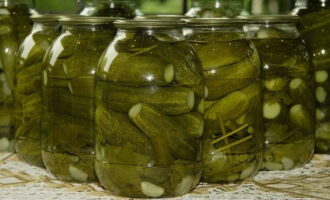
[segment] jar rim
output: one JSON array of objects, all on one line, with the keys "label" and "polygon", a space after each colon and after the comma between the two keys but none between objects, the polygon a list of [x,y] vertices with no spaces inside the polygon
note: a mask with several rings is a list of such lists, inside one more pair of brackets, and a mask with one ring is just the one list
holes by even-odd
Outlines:
[{"label": "jar rim", "polygon": [[252,15],[250,16],[240,16],[239,18],[245,19],[248,24],[254,23],[254,24],[275,23],[294,23],[298,22],[299,18],[298,16],[290,15]]},{"label": "jar rim", "polygon": [[32,21],[37,22],[58,22],[61,18],[65,17],[65,15],[51,14],[36,14],[31,16]]},{"label": "jar rim", "polygon": [[177,28],[175,27],[181,28],[186,24],[184,20],[180,20],[160,19],[151,19],[147,18],[149,19],[129,19],[117,20],[113,23],[119,28]]},{"label": "jar rim", "polygon": [[169,15],[163,14],[160,15],[146,15],[136,16],[135,19],[140,19],[138,20],[145,19],[151,19],[168,20],[176,20],[189,19],[194,18],[186,15],[175,15],[167,14]]},{"label": "jar rim", "polygon": [[243,18],[228,18],[222,17],[224,18],[196,18],[186,19],[184,20],[187,24],[188,27],[203,26],[234,26],[232,27],[238,26],[242,26],[247,21]]},{"label": "jar rim", "polygon": [[112,24],[117,20],[122,19],[124,18],[118,17],[94,17],[88,16],[75,15],[71,16],[65,16],[59,19],[59,22],[63,25],[82,25],[87,24],[85,25],[102,24]]}]

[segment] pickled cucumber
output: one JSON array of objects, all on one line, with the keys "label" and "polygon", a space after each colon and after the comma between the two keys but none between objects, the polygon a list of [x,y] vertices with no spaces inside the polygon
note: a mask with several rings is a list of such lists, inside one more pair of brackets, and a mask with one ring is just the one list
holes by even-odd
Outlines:
[{"label": "pickled cucumber", "polygon": [[43,102],[46,107],[48,112],[56,112],[60,113],[74,116],[79,117],[86,119],[92,120],[94,117],[94,107],[90,105],[94,105],[94,99],[92,98],[87,98],[83,97],[73,96],[70,91],[65,89],[59,88],[50,88],[45,90],[44,93],[44,100]]},{"label": "pickled cucumber", "polygon": [[174,120],[179,124],[184,125],[182,126],[187,127],[187,133],[193,137],[197,137],[198,138],[202,136],[204,131],[204,121],[203,116],[204,115],[200,114],[204,112],[199,112],[197,113],[191,113],[180,116],[173,116],[173,120]]},{"label": "pickled cucumber", "polygon": [[124,114],[115,112],[110,110],[106,110],[104,107],[100,106],[96,109],[96,124],[97,132],[106,140],[107,144],[114,146],[123,146],[127,143],[131,143],[135,152],[146,155],[152,157],[152,153],[153,154],[150,142],[145,134],[138,129],[130,123],[130,120],[128,116]]},{"label": "pickled cucumber", "polygon": [[157,107],[164,113],[170,115],[177,115],[184,114],[190,112],[194,108],[195,102],[195,95],[193,90],[189,88],[183,87],[135,87],[119,86],[114,84],[108,83],[102,83],[98,86],[100,91],[98,92],[96,97],[104,102],[106,106],[109,106],[110,108],[120,112],[128,112],[131,107],[138,102],[148,103]]},{"label": "pickled cucumber", "polygon": [[[152,138],[162,137],[161,141],[162,140],[168,141],[168,147],[173,155],[178,159],[187,160],[196,160],[198,152],[195,150],[194,145],[188,136],[185,129],[175,124],[175,122],[152,107],[145,104],[137,104],[130,109],[129,115],[133,122],[147,135]],[[162,149],[166,149],[165,145]],[[158,123],[162,121],[162,124]]]},{"label": "pickled cucumber", "polygon": [[[173,64],[167,62],[156,57],[138,55],[122,54],[113,60],[110,68],[108,72],[106,72],[104,79],[117,83],[122,83],[136,85],[167,85],[171,83],[174,79],[174,68]],[[124,70],[122,66],[127,66],[129,70]]]},{"label": "pickled cucumber", "polygon": [[[238,40],[236,41],[211,43],[203,44],[199,45],[192,43],[195,47],[201,60],[202,66],[204,70],[210,70],[240,62],[253,54],[253,48],[250,43],[244,40]],[[238,48],[241,51],[237,51]]]},{"label": "pickled cucumber", "polygon": [[75,96],[82,97],[90,98],[94,97],[94,92],[95,94],[94,87],[94,81],[95,81],[93,76],[81,76],[73,78],[63,79],[56,78],[49,76],[47,74],[43,76],[44,87],[55,88],[64,88],[69,90],[71,94]]},{"label": "pickled cucumber", "polygon": [[[241,89],[253,83],[256,78],[258,78],[258,74],[260,74],[260,68],[256,66],[260,66],[260,61],[256,50],[252,55],[244,60],[234,64],[225,66],[222,68],[206,71],[203,72],[207,81],[207,87],[209,91],[208,99],[213,100],[228,94],[231,92]],[[236,81],[239,79],[241,81]],[[221,90],[218,88],[223,88]]]}]

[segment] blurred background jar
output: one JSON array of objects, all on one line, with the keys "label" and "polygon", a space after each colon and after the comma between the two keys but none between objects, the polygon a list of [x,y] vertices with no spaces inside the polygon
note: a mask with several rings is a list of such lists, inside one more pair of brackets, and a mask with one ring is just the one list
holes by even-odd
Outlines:
[{"label": "blurred background jar", "polygon": [[292,16],[287,15],[279,16],[264,15],[266,16],[250,16],[245,27],[248,37],[253,41],[257,48],[263,63],[264,92],[263,115],[265,127],[266,147],[264,158],[263,169],[268,170],[289,170],[307,163],[313,155],[315,138],[315,116],[314,71],[309,59],[309,56],[304,42],[300,36],[296,26],[297,18]]},{"label": "blurred background jar", "polygon": [[316,110],[317,121],[316,138],[316,151],[319,153],[330,153],[330,95],[329,97],[330,89],[330,13],[330,0],[297,0],[296,7],[293,11],[292,14],[300,16],[299,24],[298,28],[309,49],[313,64],[315,68],[316,90],[316,99],[317,103]]},{"label": "blurred background jar", "polygon": [[61,16],[57,15],[36,15],[31,17],[34,23],[32,31],[25,39],[21,45],[17,53],[15,63],[15,115],[16,137],[15,145],[19,158],[30,164],[43,167],[43,163],[41,155],[41,111],[42,107],[41,100],[41,74],[42,62],[45,54],[51,44],[60,33],[60,26],[58,21]]},{"label": "blurred background jar", "polygon": [[139,3],[135,0],[85,0],[84,3],[84,7],[82,11],[81,10],[80,15],[87,16],[101,16],[118,17],[129,18],[133,18],[137,15],[141,15],[142,14],[137,8],[137,3]]},{"label": "blurred background jar", "polygon": [[244,6],[246,11],[252,15],[257,15],[264,14],[262,15],[269,14],[286,14],[290,12],[294,5],[295,1],[296,0],[243,0],[244,2]]},{"label": "blurred background jar", "polygon": [[191,0],[191,5],[189,11],[185,14],[188,16],[200,18],[209,18],[228,17],[234,17],[240,15],[243,11],[243,0]]},{"label": "blurred background jar", "polygon": [[116,30],[113,25],[115,18],[105,17],[89,17],[77,16],[62,18],[60,21],[63,30],[61,35],[57,38],[46,53],[43,66],[42,79],[42,101],[43,105],[42,116],[42,155],[45,166],[54,176],[61,180],[79,182],[87,182],[96,180],[94,169],[94,157],[95,153],[94,144],[95,139],[94,128],[94,78],[96,69],[100,56],[115,36]]},{"label": "blurred background jar", "polygon": [[203,150],[202,154],[204,166],[203,181],[208,182],[231,182],[247,178],[255,174],[259,169],[262,159],[262,152],[264,145],[262,119],[261,83],[260,79],[261,73],[261,65],[257,50],[247,39],[243,30],[244,21],[239,19],[189,19],[185,33],[185,37],[195,49],[201,61],[206,81],[207,94],[205,104],[205,128],[203,142]]},{"label": "blurred background jar", "polygon": [[114,194],[128,197],[151,198],[181,196],[191,191],[198,183],[202,174],[201,157],[201,139],[204,127],[203,117],[204,109],[204,81],[198,58],[193,49],[185,40],[182,33],[183,21],[178,20],[141,19],[137,20],[122,20],[116,23],[119,29],[116,37],[100,60],[96,76],[96,171],[101,184]]},{"label": "blurred background jar", "polygon": [[0,36],[0,151],[14,151],[14,145],[13,141],[15,135],[14,120],[14,105],[13,101],[14,95],[14,61],[16,51],[23,40],[30,32],[32,27],[32,22],[30,18],[30,10],[26,0],[0,0],[0,29],[1,27]]}]

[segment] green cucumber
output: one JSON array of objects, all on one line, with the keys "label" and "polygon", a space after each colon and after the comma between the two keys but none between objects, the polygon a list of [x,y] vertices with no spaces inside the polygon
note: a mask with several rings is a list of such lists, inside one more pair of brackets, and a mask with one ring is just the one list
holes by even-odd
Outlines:
[{"label": "green cucumber", "polygon": [[159,137],[167,139],[168,145],[172,155],[179,159],[190,161],[196,160],[198,155],[198,149],[196,145],[196,141],[190,138],[183,127],[177,124],[169,117],[160,112],[153,107],[146,104],[139,103],[133,106],[129,112],[129,116],[134,123],[147,135],[152,138],[157,138]]},{"label": "green cucumber", "polygon": [[177,115],[187,113],[193,109],[195,105],[195,96],[193,90],[189,88],[181,87],[132,87],[120,86],[109,83],[103,83],[99,82],[96,98],[100,100],[108,107],[113,110],[124,112],[128,112],[132,106],[133,106],[137,103],[141,102],[150,104],[156,107],[165,114],[172,115]]},{"label": "green cucumber", "polygon": [[[153,56],[136,55],[132,54],[122,53],[117,56],[112,62],[108,70],[104,68],[98,71],[97,76],[104,80],[127,85],[167,85],[171,83],[174,79],[175,74],[173,65],[160,58]],[[102,66],[102,62],[100,65]]]},{"label": "green cucumber", "polygon": [[241,40],[237,40],[229,42],[229,41],[210,43],[205,44],[201,44],[195,47],[202,64],[203,70],[210,70],[229,65],[239,62],[243,60],[252,55],[254,50],[249,41]]},{"label": "green cucumber", "polygon": [[68,89],[60,88],[45,88],[43,91],[43,97],[44,95],[43,103],[47,110],[51,112],[58,112],[58,113],[70,115],[87,119],[93,120],[94,118],[94,99],[92,98],[88,98],[73,96],[69,90]]},{"label": "green cucumber", "polygon": [[315,125],[314,127],[315,122],[315,118],[313,114],[315,112],[311,112],[307,109],[301,104],[296,104],[290,108],[290,119],[291,123],[307,133],[314,133],[315,129]]},{"label": "green cucumber", "polygon": [[152,157],[153,154],[150,142],[148,139],[148,137],[132,124],[127,114],[115,112],[115,111],[108,110],[99,104],[96,109],[95,120],[96,131],[98,135],[102,135],[106,140],[107,144],[115,146],[123,146],[128,143],[132,144],[132,147],[135,152]]},{"label": "green cucumber", "polygon": [[204,131],[204,124],[203,115],[200,113],[196,112],[194,113],[190,113],[182,115],[177,116],[173,116],[172,119],[182,126],[187,128],[187,133],[192,136],[196,138],[200,138],[202,135]]},{"label": "green cucumber", "polygon": [[206,85],[208,89],[209,93],[207,99],[212,100],[222,97],[232,92],[242,88],[246,87],[256,80],[260,75],[260,62],[258,54],[255,50],[253,55],[239,62],[232,65],[225,66],[220,68],[207,71],[203,71],[206,79]]}]

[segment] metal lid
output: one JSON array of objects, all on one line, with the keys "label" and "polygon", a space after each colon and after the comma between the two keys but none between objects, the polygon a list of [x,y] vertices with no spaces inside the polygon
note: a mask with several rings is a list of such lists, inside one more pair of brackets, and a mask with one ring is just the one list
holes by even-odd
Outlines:
[{"label": "metal lid", "polygon": [[149,19],[135,19],[117,20],[115,23],[116,26],[120,28],[169,28],[182,27],[186,24],[185,21],[181,20],[160,19],[151,19],[147,18]]},{"label": "metal lid", "polygon": [[242,16],[238,18],[245,19],[246,21],[246,23],[283,23],[296,23],[299,19],[299,17],[298,16],[286,15],[253,15],[249,16]]},{"label": "metal lid", "polygon": [[62,18],[66,16],[64,15],[48,14],[43,15],[41,14],[35,14],[37,15],[32,15],[31,18],[34,22],[57,22]]},{"label": "metal lid", "polygon": [[189,19],[193,18],[185,15],[141,15],[143,16],[138,16],[134,18],[137,19],[151,19],[168,20],[180,20],[185,19]]},{"label": "metal lid", "polygon": [[245,22],[246,24],[246,20],[241,18],[193,18],[191,19],[186,19],[184,20],[187,24],[188,27],[195,26],[199,27],[200,26],[242,26]]},{"label": "metal lid", "polygon": [[84,16],[77,15],[73,16],[65,16],[63,17],[59,20],[61,24],[66,25],[81,25],[88,24],[86,25],[101,24],[111,24],[115,21],[124,18],[116,17],[96,17]]}]

